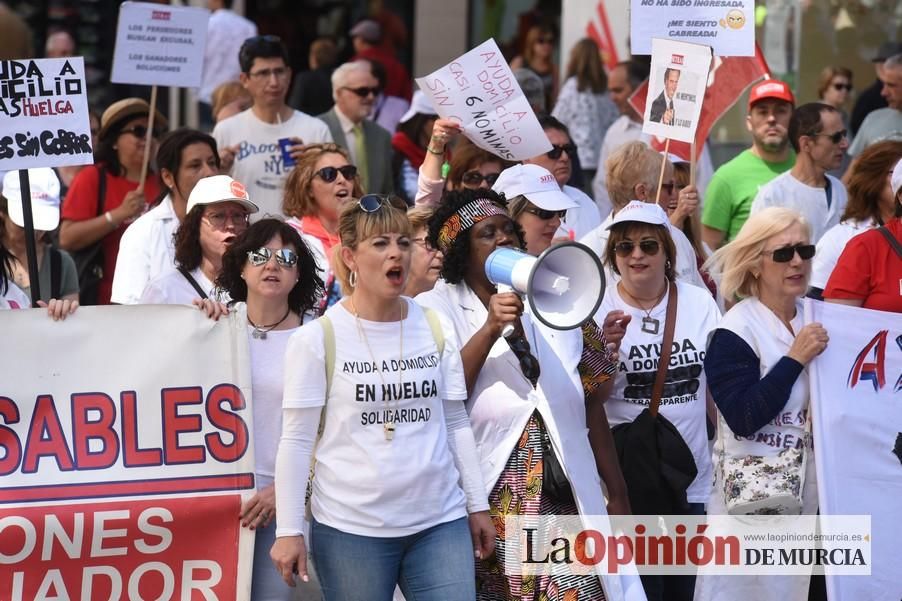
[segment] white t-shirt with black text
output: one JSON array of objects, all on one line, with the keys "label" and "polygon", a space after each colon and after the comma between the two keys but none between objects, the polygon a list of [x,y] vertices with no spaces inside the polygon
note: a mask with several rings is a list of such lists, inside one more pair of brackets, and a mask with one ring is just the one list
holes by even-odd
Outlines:
[{"label": "white t-shirt with black text", "polygon": [[[317,521],[341,531],[361,536],[386,537],[406,536],[467,515],[466,500],[448,442],[442,399],[464,401],[467,396],[463,368],[453,328],[441,317],[444,340],[444,354],[439,358],[436,342],[422,308],[408,298],[408,316],[404,321],[403,352],[401,356],[400,322],[358,321],[365,336],[361,336],[354,316],[339,302],[325,312],[333,324],[336,342],[335,364],[326,411],[325,427],[316,450],[316,467],[311,504],[312,514]],[[321,407],[325,402],[326,386],[324,332],[318,320],[302,327],[293,335],[287,347],[283,409]],[[384,424],[393,419],[395,427],[393,441],[385,440]],[[306,468],[299,466],[298,477],[306,476]]]}]

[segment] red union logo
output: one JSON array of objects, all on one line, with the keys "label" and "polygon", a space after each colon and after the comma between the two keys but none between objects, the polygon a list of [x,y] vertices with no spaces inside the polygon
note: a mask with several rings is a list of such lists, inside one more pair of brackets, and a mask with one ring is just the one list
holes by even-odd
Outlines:
[{"label": "red union logo", "polygon": [[153,10],[152,13],[152,20],[162,20],[169,21],[171,17],[171,11]]},{"label": "red union logo", "polygon": [[554,176],[550,174],[546,175],[541,176],[540,181],[542,183],[549,183],[553,181],[554,181]]},{"label": "red union logo", "polygon": [[683,65],[684,63],[684,56],[679,54],[672,54],[671,62],[672,64]]}]

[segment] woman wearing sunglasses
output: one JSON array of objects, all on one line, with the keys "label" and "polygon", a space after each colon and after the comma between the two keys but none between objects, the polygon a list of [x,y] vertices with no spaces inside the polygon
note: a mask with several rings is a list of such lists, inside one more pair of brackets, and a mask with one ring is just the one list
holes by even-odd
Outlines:
[{"label": "woman wearing sunglasses", "polygon": [[[268,551],[275,540],[275,501],[274,480],[277,445],[282,428],[282,387],[286,348],[291,337],[301,325],[316,318],[312,311],[322,292],[322,281],[318,275],[314,257],[295,229],[276,219],[262,219],[251,226],[237,238],[222,257],[222,270],[217,283],[235,303],[245,303],[252,379],[255,474],[257,492],[242,503],[239,517],[242,525],[256,531],[251,598],[262,601],[291,601],[294,592],[283,583],[279,572],[273,570]],[[220,305],[208,299],[196,303],[216,320],[223,312]]]},{"label": "woman wearing sunglasses", "polygon": [[[289,342],[285,357],[295,368],[285,374],[282,433],[276,463],[277,538],[270,554],[283,579],[293,587],[295,570],[303,581],[307,580],[305,537],[309,540],[325,598],[389,601],[397,584],[409,599],[433,601],[472,601],[474,559],[492,554],[493,531],[474,440],[462,401],[466,398],[465,378],[454,334],[443,318],[401,295],[410,265],[410,227],[402,200],[369,195],[343,208],[339,224],[341,246],[336,248],[333,264],[347,294],[320,319],[301,328]],[[315,467],[310,504],[312,523],[307,537],[304,518],[305,478],[315,444]],[[318,438],[317,425],[324,424]]]},{"label": "woman wearing sunglasses", "polygon": [[185,216],[175,233],[175,266],[165,271],[148,283],[143,292],[139,304],[191,304],[196,298],[222,300],[228,300],[214,284],[222,269],[222,258],[226,250],[248,226],[249,215],[258,211],[258,207],[250,200],[243,184],[226,175],[218,175],[198,180],[189,196]]},{"label": "woman wearing sunglasses", "polygon": [[[619,310],[631,318],[620,348],[620,362],[611,393],[604,407],[612,427],[633,422],[651,404],[653,388],[661,355],[670,296],[676,295],[675,316],[672,350],[660,400],[659,413],[674,425],[695,465],[697,474],[685,490],[671,491],[680,502],[675,503],[681,513],[702,514],[710,492],[711,466],[705,415],[709,407],[706,382],[703,370],[704,348],[709,334],[715,328],[720,316],[716,303],[706,289],[676,281],[674,269],[676,251],[667,214],[657,204],[634,201],[619,210],[609,226],[609,236],[605,250],[605,260],[619,277],[619,281],[609,285],[598,313],[599,317]],[[648,599],[690,599],[694,584],[694,576],[642,576]],[[672,511],[669,506],[656,503],[657,499],[641,498],[630,492],[632,508],[639,513],[666,513]],[[624,463],[628,488],[633,483]]]},{"label": "woman wearing sunglasses", "polygon": [[415,207],[407,211],[407,215],[411,225],[411,261],[409,275],[404,290],[404,295],[412,298],[433,288],[441,273],[443,255],[441,251],[431,245],[428,239],[428,221],[431,217],[433,211],[425,207]]},{"label": "woman wearing sunglasses", "polygon": [[331,269],[332,248],[339,243],[339,215],[344,206],[351,200],[363,195],[356,167],[350,163],[347,151],[334,143],[308,144],[302,156],[287,178],[282,210],[289,218],[287,223],[298,230],[316,257],[325,283],[325,292],[318,309],[320,314],[342,297],[342,290]]},{"label": "woman wearing sunglasses", "polygon": [[[810,395],[806,366],[827,347],[828,334],[818,322],[804,325],[801,298],[806,294],[815,248],[810,239],[809,226],[796,211],[773,207],[751,215],[736,238],[718,251],[708,260],[713,272],[722,276],[720,287],[726,299],[741,300],[727,312],[710,339],[705,358],[705,371],[718,412],[718,437],[714,447],[715,485],[708,501],[708,514],[724,514],[747,484],[731,475],[737,460],[754,462],[761,457],[779,457],[799,449],[808,456],[803,490],[792,491],[801,495],[801,514],[814,514],[817,509],[817,485],[815,477],[813,449],[804,443]],[[700,576],[697,582],[696,601],[732,599],[807,599],[809,576]],[[776,482],[786,472],[779,470],[772,475]]]},{"label": "woman wearing sunglasses", "polygon": [[[95,150],[96,166],[81,170],[71,184],[62,206],[59,240],[61,248],[72,253],[79,270],[82,304],[109,304],[120,240],[128,225],[147,209],[147,200],[159,196],[160,188],[154,173],[148,173],[143,189],[138,189],[145,147],[150,106],[140,98],[128,98],[111,104],[102,115],[99,141]],[[155,130],[163,131],[168,123],[161,114],[155,113]]]},{"label": "woman wearing sunglasses", "polygon": [[[417,297],[417,301],[450,317],[459,340],[469,396],[466,405],[477,441],[492,514],[496,521],[495,555],[477,564],[477,599],[488,601],[540,597],[557,589],[559,598],[600,599],[623,599],[623,585],[618,577],[575,576],[562,569],[533,579],[504,573],[506,543],[503,524],[505,515],[541,516],[559,514],[594,516],[606,513],[600,480],[588,436],[573,434],[587,432],[585,401],[578,371],[582,342],[580,330],[559,331],[548,328],[524,311],[524,304],[515,292],[499,293],[485,275],[485,261],[496,248],[523,248],[523,230],[510,218],[498,194],[490,190],[448,191],[429,223],[429,239],[445,253],[442,277],[433,290]],[[555,487],[549,474],[552,462],[560,467]],[[510,337],[501,336],[507,325],[515,327]]]},{"label": "woman wearing sunglasses", "polygon": [[512,70],[524,68],[534,72],[542,81],[545,93],[545,108],[549,109],[554,106],[559,80],[559,70],[557,65],[554,61],[555,39],[554,31],[549,25],[543,24],[532,25],[527,32],[523,41],[522,54],[514,57],[509,64]]}]

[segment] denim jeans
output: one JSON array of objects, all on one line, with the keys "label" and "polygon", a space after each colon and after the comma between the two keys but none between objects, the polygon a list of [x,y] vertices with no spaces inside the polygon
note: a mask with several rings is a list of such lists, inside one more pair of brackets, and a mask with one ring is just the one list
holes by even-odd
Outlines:
[{"label": "denim jeans", "polygon": [[408,601],[473,601],[475,597],[475,574],[474,555],[467,517],[437,525],[412,535],[393,538],[368,537],[349,534],[314,521],[311,528],[311,550],[320,580],[325,601],[391,601],[397,583]]}]

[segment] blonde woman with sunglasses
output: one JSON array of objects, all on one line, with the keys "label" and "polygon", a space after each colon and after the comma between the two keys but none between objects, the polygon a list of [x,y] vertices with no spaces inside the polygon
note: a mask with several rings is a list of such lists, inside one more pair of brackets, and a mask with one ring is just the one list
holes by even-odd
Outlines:
[{"label": "blonde woman with sunglasses", "polygon": [[[390,601],[397,584],[409,599],[424,601],[471,601],[474,597],[474,560],[492,554],[494,537],[476,447],[464,406],[466,388],[463,367],[453,330],[440,315],[425,310],[402,293],[410,267],[411,227],[401,200],[369,194],[344,206],[339,221],[340,246],[336,247],[333,265],[347,295],[321,318],[301,328],[288,343],[285,362],[295,367],[285,374],[282,433],[276,461],[277,538],[270,555],[285,582],[294,587],[296,572],[302,581],[308,580],[306,543],[310,545],[325,599],[360,599]],[[309,479],[297,476],[306,473],[313,454],[316,459],[310,504],[311,521],[308,533],[305,515],[305,493]]]}]

